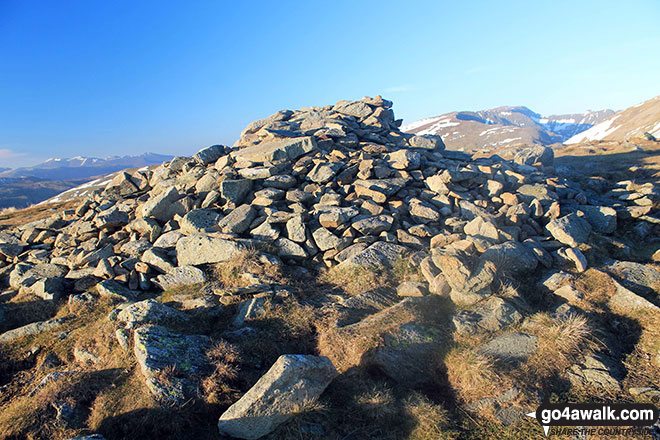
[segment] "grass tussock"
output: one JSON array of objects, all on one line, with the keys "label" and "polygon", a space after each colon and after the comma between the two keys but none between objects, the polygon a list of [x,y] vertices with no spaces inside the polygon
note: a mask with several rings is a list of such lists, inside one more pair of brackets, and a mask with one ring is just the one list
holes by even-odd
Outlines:
[{"label": "grass tussock", "polygon": [[578,354],[595,346],[590,338],[591,330],[585,317],[577,315],[571,315],[564,319],[554,319],[545,313],[537,313],[527,323],[524,328],[538,337],[538,351],[528,360],[528,365],[537,377],[547,377],[565,370],[574,363]]},{"label": "grass tussock", "polygon": [[382,312],[355,325],[339,328],[334,325],[332,315],[318,322],[316,326],[318,333],[317,348],[319,353],[330,358],[338,371],[342,372],[361,364],[366,353],[382,345],[383,341],[383,335],[393,332],[406,323],[414,322],[420,318],[412,311],[394,307],[386,312]]},{"label": "grass tussock", "polygon": [[480,399],[496,395],[498,389],[502,388],[502,379],[498,374],[496,370],[494,361],[489,357],[479,353],[473,348],[460,348],[453,349],[449,352],[444,360],[447,372],[447,378],[451,386],[456,392],[460,399],[467,403],[470,403]]},{"label": "grass tussock", "polygon": [[302,304],[296,299],[290,297],[282,300],[271,299],[266,302],[263,314],[257,319],[249,320],[249,326],[259,330],[255,333],[244,337],[236,342],[241,353],[250,361],[271,365],[281,354],[316,354],[316,329],[317,315],[313,307]]},{"label": "grass tussock", "polygon": [[329,285],[339,290],[346,295],[353,296],[381,287],[395,287],[402,282],[407,281],[423,281],[423,277],[419,271],[419,267],[415,266],[406,258],[400,257],[393,264],[391,268],[384,270],[380,268],[370,268],[358,266],[335,267],[322,270],[317,279],[317,283],[323,285]]},{"label": "grass tussock", "polygon": [[220,263],[211,266],[211,274],[213,279],[218,281],[222,286],[226,288],[245,287],[253,284],[252,277],[246,277],[245,274],[250,274],[259,279],[275,283],[284,281],[284,276],[279,265],[266,263],[260,260],[259,252],[254,249],[250,248],[241,252],[228,262]]},{"label": "grass tussock", "polygon": [[207,353],[207,356],[211,362],[214,368],[214,372],[202,381],[202,387],[204,396],[207,402],[212,403],[229,403],[225,401],[232,389],[230,385],[237,379],[242,359],[238,348],[234,345],[222,340],[212,346]]},{"label": "grass tussock", "polygon": [[194,299],[199,298],[204,296],[203,289],[202,291],[203,284],[199,283],[198,284],[186,285],[174,287],[166,290],[159,296],[158,300],[163,303],[167,303],[176,301],[181,298],[185,297],[187,299]]}]

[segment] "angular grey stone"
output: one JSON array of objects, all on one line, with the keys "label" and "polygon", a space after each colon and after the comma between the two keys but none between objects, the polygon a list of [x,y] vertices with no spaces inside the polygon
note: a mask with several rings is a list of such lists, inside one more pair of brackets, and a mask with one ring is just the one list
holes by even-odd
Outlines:
[{"label": "angular grey stone", "polygon": [[359,210],[353,207],[333,207],[327,211],[320,214],[319,217],[319,223],[323,226],[327,228],[336,228],[346,223],[351,219],[359,214]]},{"label": "angular grey stone", "polygon": [[421,155],[417,151],[413,151],[408,149],[402,149],[391,153],[387,155],[386,159],[390,167],[400,170],[414,170],[419,169],[421,162]]},{"label": "angular grey stone", "polygon": [[627,288],[637,293],[652,295],[657,295],[656,290],[658,285],[660,285],[660,269],[653,264],[644,264],[626,261],[614,261],[606,264],[602,269],[615,277]]},{"label": "angular grey stone", "polygon": [[633,312],[639,310],[647,310],[655,312],[660,312],[660,308],[646,299],[625,288],[616,281],[612,279],[612,281],[616,288],[616,293],[609,298],[609,305],[620,309],[627,312]]},{"label": "angular grey stone", "polygon": [[342,102],[337,104],[332,108],[336,112],[359,118],[365,118],[373,113],[373,109],[368,105],[361,101],[352,101],[350,102]]},{"label": "angular grey stone", "polygon": [[397,288],[397,295],[404,297],[420,297],[424,296],[428,293],[428,289],[426,283],[411,281],[407,281],[400,284]]},{"label": "angular grey stone", "polygon": [[396,260],[402,257],[409,249],[395,244],[377,241],[361,252],[351,256],[337,266],[339,268],[358,266],[366,268],[380,268],[384,267],[388,268],[392,266]]},{"label": "angular grey stone", "polygon": [[478,350],[480,353],[504,362],[510,362],[525,361],[538,350],[538,339],[536,336],[518,333],[500,335]]},{"label": "angular grey stone", "polygon": [[121,253],[134,257],[138,257],[140,256],[149,249],[152,248],[152,244],[146,240],[137,240],[133,241],[130,241],[121,246]]},{"label": "angular grey stone", "polygon": [[583,254],[579,249],[580,248],[574,247],[576,248],[562,248],[557,251],[559,255],[573,262],[578,272],[583,272],[587,269],[588,263],[586,258]]},{"label": "angular grey stone", "polygon": [[416,135],[411,137],[408,142],[411,147],[418,148],[441,151],[445,149],[445,145],[440,136],[426,134],[428,135]]},{"label": "angular grey stone", "polygon": [[289,189],[295,186],[297,182],[296,178],[292,176],[288,175],[276,175],[266,179],[263,183],[265,187],[271,187],[280,189],[285,190]]},{"label": "angular grey stone", "polygon": [[491,296],[486,302],[472,310],[463,310],[458,312],[452,319],[456,333],[461,335],[478,333],[483,331],[494,332],[498,331],[503,328],[517,323],[522,320],[522,315],[512,304],[499,297]]},{"label": "angular grey stone", "polygon": [[198,233],[219,231],[219,227],[218,225],[221,217],[220,214],[215,211],[207,209],[198,209],[188,212],[179,222],[180,232],[186,235],[192,235]]},{"label": "angular grey stone", "polygon": [[620,374],[619,369],[613,360],[603,355],[587,355],[583,363],[573,365],[567,373],[568,378],[571,383],[576,386],[589,386],[617,392],[621,390],[621,386],[617,378]]},{"label": "angular grey stone", "polygon": [[10,330],[4,333],[0,334],[0,343],[8,343],[24,336],[34,335],[40,333],[51,330],[61,325],[65,322],[65,318],[55,318],[45,321],[36,322],[14,329]]},{"label": "angular grey stone", "polygon": [[241,205],[233,210],[219,222],[219,226],[223,232],[240,234],[246,231],[256,216],[257,212],[253,206],[249,205]]},{"label": "angular grey stone", "polygon": [[182,236],[181,232],[177,230],[166,232],[159,236],[157,240],[154,243],[154,248],[161,248],[166,249],[175,247],[177,242]]},{"label": "angular grey stone", "polygon": [[221,145],[214,145],[203,149],[196,153],[193,157],[193,159],[202,165],[207,165],[216,161],[225,153],[225,146]]},{"label": "angular grey stone", "polygon": [[220,183],[220,193],[224,199],[236,205],[240,205],[251,190],[253,184],[251,179],[240,179],[238,180],[225,180]]},{"label": "angular grey stone", "polygon": [[265,305],[266,305],[266,297],[254,297],[249,300],[242,302],[238,312],[232,321],[232,326],[237,327],[242,327],[246,320],[256,319],[262,316],[266,313]]},{"label": "angular grey stone", "polygon": [[136,296],[135,292],[123,286],[116,281],[112,280],[106,280],[97,284],[96,288],[100,296],[119,297],[123,298],[125,300],[134,300]]},{"label": "angular grey stone", "polygon": [[325,357],[306,355],[281,355],[268,371],[249,391],[221,415],[218,424],[220,434],[243,439],[258,439],[270,433],[296,413],[303,405],[311,403],[317,399],[329,384],[338,374],[331,361]]},{"label": "angular grey stone", "polygon": [[303,155],[311,152],[317,149],[316,139],[313,137],[304,137],[292,138],[276,141],[263,143],[255,146],[245,147],[231,153],[231,156],[238,161],[248,161],[260,163],[269,162],[273,163],[283,161],[292,161]]},{"label": "angular grey stone", "polygon": [[554,220],[547,224],[546,228],[554,238],[562,243],[572,247],[576,247],[587,240],[591,231],[591,226],[586,220],[573,213]]},{"label": "angular grey stone", "polygon": [[304,248],[297,243],[286,238],[280,236],[274,243],[278,250],[278,255],[282,257],[300,258],[304,258],[308,256]]},{"label": "angular grey stone", "polygon": [[340,243],[340,239],[335,235],[325,228],[322,227],[315,230],[312,235],[316,244],[321,251],[325,251],[331,249],[337,249]]},{"label": "angular grey stone", "polygon": [[437,222],[441,220],[441,216],[438,209],[418,199],[414,199],[410,201],[410,214],[413,220],[418,223],[425,224],[431,222]]},{"label": "angular grey stone", "polygon": [[[134,353],[141,370],[146,380],[147,387],[155,397],[166,404],[179,404],[192,397],[199,386],[199,377],[212,371],[205,354],[211,343],[208,337],[200,335],[184,335],[173,333],[159,326],[145,326],[134,330]],[[180,373],[168,378],[163,376],[163,371],[172,367]]]},{"label": "angular grey stone", "polygon": [[464,230],[465,234],[472,236],[495,240],[499,240],[500,235],[497,226],[491,222],[484,219],[480,217],[476,217],[465,225]]},{"label": "angular grey stone", "polygon": [[167,253],[164,249],[160,248],[154,246],[144,252],[141,256],[141,261],[150,265],[150,266],[163,273],[168,273],[174,270],[175,266],[171,263]]},{"label": "angular grey stone", "polygon": [[180,197],[178,191],[173,186],[157,195],[153,196],[141,207],[140,211],[141,217],[152,217],[162,222],[166,222],[172,219],[176,213],[184,214],[181,210],[175,203]]},{"label": "angular grey stone", "polygon": [[376,235],[384,231],[389,231],[393,224],[394,218],[388,215],[377,215],[379,216],[374,216],[355,221],[352,223],[352,227],[362,234],[367,235]]},{"label": "angular grey stone", "polygon": [[181,238],[177,243],[176,247],[178,264],[179,266],[198,265],[212,263],[225,262],[230,260],[243,251],[244,246],[234,241],[202,234],[198,234]]},{"label": "angular grey stone", "polygon": [[183,323],[188,321],[188,317],[183,313],[152,299],[145,300],[123,306],[116,316],[116,320],[122,323],[128,328],[135,328],[139,326],[150,324],[157,325],[174,325]]},{"label": "angular grey stone", "polygon": [[311,181],[320,184],[324,184],[330,181],[335,177],[336,173],[340,170],[342,166],[342,162],[331,162],[327,163],[320,163],[314,166],[314,167],[307,176]]},{"label": "angular grey stone", "polygon": [[193,266],[182,266],[175,268],[167,274],[157,276],[157,277],[151,281],[162,290],[167,290],[176,287],[205,283],[207,278],[203,271]]},{"label": "angular grey stone", "polygon": [[533,165],[538,162],[545,166],[550,167],[554,165],[554,152],[552,148],[539,145],[536,145],[525,148],[514,155],[514,161],[519,164],[524,165]]},{"label": "angular grey stone", "polygon": [[97,214],[93,221],[95,226],[100,229],[108,229],[120,227],[125,225],[129,223],[129,216],[127,212],[121,211],[116,207],[111,208]]},{"label": "angular grey stone", "polygon": [[48,277],[37,281],[29,288],[36,295],[46,300],[56,300],[62,297],[65,292],[65,286],[62,278],[52,277]]},{"label": "angular grey stone", "polygon": [[605,234],[611,234],[617,229],[617,214],[615,209],[613,208],[603,206],[581,205],[576,208],[583,212],[587,221],[590,223],[594,231]]},{"label": "angular grey stone", "polygon": [[519,242],[509,241],[504,243],[492,246],[483,253],[481,258],[486,261],[492,261],[499,270],[504,273],[513,273],[517,274],[530,272],[534,270],[538,263],[537,258],[529,248]]}]

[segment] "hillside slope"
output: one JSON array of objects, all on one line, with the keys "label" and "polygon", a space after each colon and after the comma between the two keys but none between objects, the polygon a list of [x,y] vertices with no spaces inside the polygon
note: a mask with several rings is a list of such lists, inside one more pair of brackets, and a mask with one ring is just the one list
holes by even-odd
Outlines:
[{"label": "hillside slope", "polygon": [[660,96],[657,96],[644,102],[628,108],[604,120],[585,131],[576,135],[565,141],[566,144],[575,144],[583,142],[596,141],[622,141],[634,138],[643,138],[645,133],[648,133],[655,137],[660,137]]},{"label": "hillside slope", "polygon": [[461,149],[471,151],[523,144],[535,144],[548,145],[562,142],[575,134],[585,130],[615,113],[610,110],[588,111],[581,114],[542,116],[526,107],[520,106],[506,106],[479,111],[468,111],[454,112],[409,123],[401,127],[403,132],[418,134],[432,134],[441,136],[449,149]]}]

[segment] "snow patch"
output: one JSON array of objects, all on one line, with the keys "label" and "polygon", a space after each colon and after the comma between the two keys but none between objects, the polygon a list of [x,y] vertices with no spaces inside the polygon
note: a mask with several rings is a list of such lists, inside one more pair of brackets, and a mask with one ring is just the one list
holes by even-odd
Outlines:
[{"label": "snow patch", "polygon": [[616,130],[620,126],[616,126],[610,129],[611,124],[621,115],[617,115],[592,127],[587,130],[576,135],[564,142],[566,144],[574,144],[586,141],[601,140]]}]

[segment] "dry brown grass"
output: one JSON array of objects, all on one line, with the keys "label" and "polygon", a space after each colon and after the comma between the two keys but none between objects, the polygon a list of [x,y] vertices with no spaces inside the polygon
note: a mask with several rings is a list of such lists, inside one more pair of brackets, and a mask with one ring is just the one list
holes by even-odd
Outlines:
[{"label": "dry brown grass", "polygon": [[317,278],[317,283],[323,285],[329,285],[341,291],[346,295],[353,296],[378,288],[388,286],[395,287],[400,283],[404,281],[423,281],[423,277],[418,268],[410,263],[409,259],[400,257],[393,264],[391,268],[384,270],[381,268],[371,268],[356,266],[341,267],[337,266],[327,269],[323,269],[319,274]]},{"label": "dry brown grass", "polygon": [[563,371],[574,363],[577,355],[586,350],[595,348],[595,344],[591,337],[592,333],[585,316],[572,315],[564,319],[554,319],[546,313],[537,313],[525,324],[524,329],[538,337],[538,351],[526,362],[537,377],[546,377]]},{"label": "dry brown grass", "polygon": [[503,384],[503,378],[498,376],[493,359],[487,356],[478,353],[475,349],[467,347],[459,347],[451,350],[447,355],[444,361],[447,371],[447,376],[449,383],[457,393],[461,400],[468,403],[476,401],[483,398],[495,396],[498,389],[504,389]]},{"label": "dry brown grass", "polygon": [[239,287],[244,287],[253,284],[242,275],[246,274],[252,274],[272,282],[280,282],[285,279],[278,265],[268,264],[259,260],[259,251],[250,248],[241,252],[229,261],[222,263],[218,263],[211,266],[211,272],[212,278],[220,283],[226,288]]},{"label": "dry brown grass", "polygon": [[214,368],[214,372],[202,381],[202,387],[205,399],[211,403],[222,403],[227,401],[227,395],[231,390],[230,383],[236,380],[240,368],[240,363],[242,360],[238,348],[230,343],[221,340],[214,344],[206,353]]},{"label": "dry brown grass", "polygon": [[318,322],[316,326],[318,331],[318,349],[319,353],[330,358],[337,369],[341,372],[345,371],[352,367],[360,365],[365,354],[379,346],[383,343],[382,336],[386,333],[394,331],[404,324],[414,322],[419,318],[413,311],[395,307],[363,320],[356,324],[340,328],[336,328],[333,317],[328,317],[324,320]]},{"label": "dry brown grass", "polygon": [[404,401],[404,411],[410,415],[414,426],[409,437],[410,440],[449,440],[458,438],[458,433],[453,431],[447,430],[450,420],[447,410],[443,407],[433,403],[426,397],[418,393],[415,393]]},{"label": "dry brown grass", "polygon": [[337,267],[322,270],[319,274],[317,281],[320,284],[326,284],[332,286],[347,295],[354,296],[372,289],[387,285],[387,280],[380,274],[376,271],[361,267],[356,266],[346,267]]},{"label": "dry brown grass", "polygon": [[158,299],[161,303],[168,303],[177,300],[177,297],[184,297],[188,299],[193,299],[198,298],[203,296],[204,294],[202,290],[203,284],[199,283],[198,284],[179,286],[168,289],[162,292]]}]

